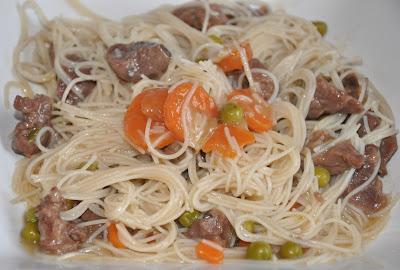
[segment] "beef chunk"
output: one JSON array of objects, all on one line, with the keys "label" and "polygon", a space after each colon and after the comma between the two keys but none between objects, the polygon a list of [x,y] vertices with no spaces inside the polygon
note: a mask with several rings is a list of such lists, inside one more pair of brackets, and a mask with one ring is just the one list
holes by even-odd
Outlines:
[{"label": "beef chunk", "polygon": [[306,145],[308,147],[311,149],[313,149],[318,146],[327,142],[331,141],[333,138],[327,131],[323,130],[318,130],[311,133],[311,134]]},{"label": "beef chunk", "polygon": [[346,92],[350,95],[356,99],[358,99],[360,96],[361,92],[361,88],[358,80],[356,75],[354,73],[350,73],[343,78],[342,82]]},{"label": "beef chunk", "polygon": [[[376,129],[380,124],[381,123],[381,119],[378,117],[369,112],[367,112],[366,115],[368,124],[370,131],[372,131]],[[365,128],[363,119],[362,118],[359,122],[361,125],[357,132],[360,138],[364,137],[367,133],[366,128]]]},{"label": "beef chunk", "polygon": [[[52,113],[52,101],[48,96],[36,94],[33,98],[17,96],[14,101],[14,108],[22,114],[22,120],[15,126],[14,135],[12,143],[12,149],[17,153],[30,157],[40,151],[35,142],[35,138],[38,131],[45,126],[51,126],[50,122]],[[50,134],[45,134],[42,138],[42,144],[47,146],[50,140]]]},{"label": "beef chunk", "polygon": [[323,76],[317,76],[317,82],[316,91],[314,97],[310,105],[310,108],[306,119],[317,119],[325,114],[344,113],[346,114],[361,113],[363,109],[362,105],[353,97],[338,89],[331,83],[326,80]]},{"label": "beef chunk", "polygon": [[364,163],[364,157],[360,154],[357,151],[352,145],[350,139],[345,141],[341,142],[318,154],[313,158],[314,164],[315,166],[319,166],[328,169],[331,175],[335,175],[340,174],[351,168],[360,168]]},{"label": "beef chunk", "polygon": [[381,163],[379,171],[379,175],[383,176],[388,174],[387,173],[387,165],[390,160],[397,150],[398,148],[396,135],[392,135],[392,136],[384,138],[381,143],[380,146]]},{"label": "beef chunk", "polygon": [[231,225],[229,221],[226,217],[220,210],[212,209],[205,214],[202,218],[195,221],[186,233],[187,237],[192,238],[202,238],[210,240],[215,242],[219,244],[224,247],[233,247],[236,239],[236,235],[234,229]]},{"label": "beef chunk", "polygon": [[88,228],[83,227],[83,228],[78,227],[75,222],[69,222],[65,221],[60,218],[60,212],[67,210],[66,200],[61,195],[57,188],[53,188],[47,196],[42,201],[38,207],[38,225],[41,237],[39,244],[41,250],[51,254],[63,254],[69,252],[78,250],[83,242],[89,237]]},{"label": "beef chunk", "polygon": [[[205,9],[201,6],[186,6],[174,10],[172,13],[177,17],[190,26],[198,30],[202,30],[203,25],[205,17]],[[227,24],[228,18],[222,11],[220,5],[216,4],[210,4],[211,11],[211,15],[208,24],[208,28],[218,25],[222,25]]]},{"label": "beef chunk", "polygon": [[351,203],[355,206],[360,209],[366,214],[371,214],[375,213],[384,208],[388,204],[388,200],[386,196],[382,191],[383,187],[382,181],[378,178],[377,178],[363,190],[356,194],[350,199],[350,203]]},{"label": "beef chunk", "polygon": [[93,212],[89,209],[87,209],[82,215],[80,218],[82,221],[90,221],[99,219],[103,218],[99,216]]},{"label": "beef chunk", "polygon": [[106,57],[108,62],[115,73],[120,79],[129,82],[135,83],[141,80],[141,75],[144,75],[152,79],[159,79],[166,71],[170,62],[171,54],[163,45],[151,42],[143,41],[141,42],[136,42],[128,44],[115,44],[108,49]]}]

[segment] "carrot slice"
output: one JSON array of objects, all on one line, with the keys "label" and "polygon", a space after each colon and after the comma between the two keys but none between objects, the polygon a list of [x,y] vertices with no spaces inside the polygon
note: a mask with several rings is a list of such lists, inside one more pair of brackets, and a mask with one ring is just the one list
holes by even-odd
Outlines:
[{"label": "carrot slice", "polygon": [[207,240],[202,239],[197,245],[196,248],[196,254],[198,258],[206,261],[213,264],[221,264],[224,258],[223,248],[217,244]]},{"label": "carrot slice", "polygon": [[257,132],[263,132],[267,131],[273,127],[273,124],[271,120],[271,115],[272,113],[270,107],[262,102],[260,96],[259,102],[256,101],[255,94],[250,88],[245,89],[233,90],[228,96],[228,101],[233,101],[243,109],[246,121],[250,130]]},{"label": "carrot slice", "polygon": [[[235,48],[230,48],[229,51],[228,55],[218,62],[217,64],[225,73],[230,72],[236,70],[242,70],[243,66],[239,51]],[[239,46],[245,49],[247,61],[248,59],[249,61],[252,57],[252,53],[251,48],[249,43],[244,43]]]},{"label": "carrot slice", "polygon": [[141,110],[143,114],[154,121],[163,122],[163,110],[164,104],[168,94],[168,89],[164,88],[155,88],[157,89],[152,89],[146,90],[146,93],[143,98],[141,104]]},{"label": "carrot slice", "polygon": [[[169,93],[164,105],[164,118],[165,124],[168,129],[173,132],[176,138],[181,141],[184,141],[184,134],[182,124],[182,107],[184,103],[186,96],[193,87],[193,83],[183,83],[175,88],[174,90]],[[209,117],[217,117],[218,113],[217,108],[212,97],[200,86],[198,86],[193,95],[190,101],[189,106],[190,106],[188,123],[190,121],[192,112],[198,112],[203,114]]]},{"label": "carrot slice", "polygon": [[[157,102],[153,103],[148,103],[142,106],[142,101],[146,99],[147,91],[144,91],[135,97],[129,107],[125,115],[124,122],[124,130],[126,135],[130,141],[134,144],[143,148],[143,149],[147,149],[147,145],[144,138],[145,130],[148,117],[147,114],[153,117],[157,118],[159,109],[154,109],[158,107]],[[170,144],[175,141],[175,139],[172,133],[168,131],[163,122],[159,122],[153,121],[151,127],[150,136],[150,140],[153,144],[159,137],[163,136],[165,137],[155,148],[162,148]],[[151,97],[155,96],[153,92],[149,92]],[[142,110],[144,107],[147,115],[144,114]],[[152,108],[153,109],[146,110],[148,108]]]},{"label": "carrot slice", "polygon": [[121,243],[118,236],[118,230],[115,222],[113,222],[109,225],[108,230],[108,241],[112,243],[116,248],[125,248],[124,244]]},{"label": "carrot slice", "polygon": [[255,142],[255,137],[252,133],[238,126],[221,124],[216,128],[215,128],[211,134],[207,139],[206,143],[202,147],[203,152],[208,153],[212,151],[216,151],[225,157],[234,158],[237,154],[235,150],[231,146],[226,137],[225,132],[225,127],[227,127],[231,136],[234,137],[239,147],[244,147],[244,146]]}]

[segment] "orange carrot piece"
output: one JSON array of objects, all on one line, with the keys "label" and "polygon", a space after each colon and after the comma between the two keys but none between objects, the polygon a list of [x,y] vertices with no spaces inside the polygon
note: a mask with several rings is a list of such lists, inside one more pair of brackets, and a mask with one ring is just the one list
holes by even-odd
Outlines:
[{"label": "orange carrot piece", "polygon": [[[225,73],[230,72],[236,70],[242,70],[243,66],[239,51],[235,48],[230,48],[229,50],[229,54],[222,59],[217,64]],[[245,49],[246,55],[247,60],[250,60],[252,57],[252,53],[251,48],[249,43],[244,43],[239,46]]]},{"label": "orange carrot piece", "polygon": [[[165,124],[169,130],[173,132],[175,136],[178,140],[183,141],[184,139],[184,135],[183,128],[181,123],[182,115],[182,107],[185,100],[186,96],[193,87],[193,83],[183,83],[175,88],[174,90],[169,93],[164,105],[164,118]],[[190,101],[189,105],[190,107],[189,114],[192,112],[199,112],[204,114],[209,117],[217,117],[218,111],[213,99],[201,86],[198,86]]]},{"label": "orange carrot piece", "polygon": [[207,139],[205,143],[201,149],[206,153],[210,152],[215,151],[226,157],[230,158],[234,158],[237,154],[235,150],[231,147],[225,134],[225,127],[227,127],[231,136],[235,139],[239,147],[244,147],[244,146],[255,142],[255,137],[252,133],[238,126],[221,124],[213,130],[211,134]]},{"label": "orange carrot piece", "polygon": [[118,236],[118,232],[115,221],[114,223],[113,221],[109,226],[108,229],[108,241],[112,243],[116,248],[125,248],[124,244],[121,243]]},{"label": "orange carrot piece", "polygon": [[208,240],[201,240],[196,247],[196,254],[198,258],[206,261],[213,264],[221,264],[224,258],[223,248],[219,246],[219,245]]},{"label": "orange carrot piece", "polygon": [[228,96],[228,101],[233,101],[243,109],[246,121],[250,130],[257,132],[263,132],[267,131],[273,127],[273,124],[271,120],[271,108],[261,101],[257,102],[255,98],[255,94],[250,88],[245,89],[233,90]]},{"label": "orange carrot piece", "polygon": [[155,88],[157,89],[152,89],[146,90],[146,93],[143,98],[141,104],[141,110],[143,114],[149,118],[150,118],[155,121],[162,122],[164,117],[163,112],[164,104],[168,94],[168,89],[164,88]]},{"label": "orange carrot piece", "polygon": [[[129,140],[134,144],[141,147],[146,150],[147,148],[144,137],[146,125],[148,117],[142,113],[142,101],[146,98],[147,91],[144,91],[135,97],[129,107],[125,115],[124,122],[124,131]],[[155,147],[158,148],[162,148],[170,144],[175,141],[175,139],[172,133],[168,131],[163,122],[158,122],[152,121],[151,129],[157,130],[160,132],[150,132],[150,141],[153,143],[160,137],[164,135],[169,132],[167,136]],[[156,107],[154,106],[147,106],[147,105],[143,108]],[[153,114],[157,116],[157,113]],[[150,115],[152,114],[148,112]]]}]

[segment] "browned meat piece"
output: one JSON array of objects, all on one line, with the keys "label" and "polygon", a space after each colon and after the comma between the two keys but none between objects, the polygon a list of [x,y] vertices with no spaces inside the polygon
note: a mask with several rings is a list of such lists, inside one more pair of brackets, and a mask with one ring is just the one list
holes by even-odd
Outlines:
[{"label": "browned meat piece", "polygon": [[331,175],[335,175],[340,174],[351,168],[360,168],[364,163],[364,157],[360,154],[357,151],[352,145],[350,140],[346,140],[335,145],[331,147],[323,152],[316,155],[313,159],[315,166],[319,166],[328,169]]},{"label": "browned meat piece", "polygon": [[308,114],[306,119],[317,119],[325,114],[344,113],[346,114],[361,113],[363,109],[362,105],[353,97],[338,89],[331,83],[326,80],[323,76],[317,76],[317,85],[315,94],[310,106]]},{"label": "browned meat piece", "polygon": [[83,221],[90,221],[99,219],[103,218],[99,216],[93,212],[89,209],[85,211],[80,218]]},{"label": "browned meat piece", "polygon": [[384,208],[388,204],[388,200],[386,196],[382,191],[383,187],[382,181],[378,178],[377,178],[363,190],[356,194],[350,199],[350,203],[351,203],[355,206],[363,211],[367,215],[375,213]]},{"label": "browned meat piece", "polygon": [[129,82],[135,83],[141,80],[141,75],[144,75],[152,79],[159,79],[166,71],[170,62],[171,54],[163,45],[151,42],[146,42],[136,42],[129,44],[115,44],[108,49],[106,57],[108,62],[113,70],[120,79]]},{"label": "browned meat piece", "polygon": [[342,82],[346,92],[350,95],[356,99],[358,99],[360,96],[361,92],[361,88],[358,80],[356,75],[354,73],[350,73],[343,78]]},{"label": "browned meat piece", "polygon": [[327,131],[323,130],[318,130],[310,134],[307,144],[305,145],[311,149],[313,149],[318,146],[327,142],[331,141],[333,138]]},{"label": "browned meat piece", "polygon": [[251,5],[250,3],[249,7],[250,11],[251,11],[252,15],[258,17],[267,15],[269,13],[269,9],[267,5]]},{"label": "browned meat piece", "polygon": [[53,188],[47,196],[42,201],[38,208],[38,225],[41,237],[39,244],[41,250],[48,253],[55,254],[63,254],[69,252],[78,250],[83,242],[88,238],[88,228],[80,228],[74,223],[65,221],[60,218],[60,212],[67,210],[66,200],[61,195],[57,188]]},{"label": "browned meat piece", "polygon": [[255,68],[266,69],[266,67],[260,60],[256,58],[253,58],[249,60],[249,67],[251,68]]},{"label": "browned meat piece", "polygon": [[[36,145],[35,142],[36,133],[43,127],[52,125],[50,123],[52,112],[52,101],[48,96],[42,95],[35,95],[33,98],[17,96],[14,101],[14,108],[22,114],[22,120],[15,126],[14,135],[12,143],[12,148],[15,153],[21,154],[30,157],[40,151]],[[47,146],[50,140],[50,134],[45,134],[42,138],[42,144]]]},{"label": "browned meat piece", "polygon": [[387,175],[387,165],[390,160],[397,150],[398,148],[396,135],[392,135],[394,136],[387,137],[383,139],[380,145],[381,163],[379,171],[379,175],[383,176]]},{"label": "browned meat piece", "polygon": [[[369,112],[366,113],[368,125],[370,130],[371,131],[375,130],[379,125],[381,123],[381,119],[378,117],[374,115]],[[361,125],[357,132],[360,138],[364,137],[367,134],[363,119],[362,118],[359,122]]]},{"label": "browned meat piece", "polygon": [[205,214],[201,219],[195,221],[186,233],[187,237],[192,238],[204,238],[215,242],[219,244],[224,247],[233,247],[236,239],[236,235],[234,229],[231,225],[229,221],[226,217],[220,210],[212,209]]},{"label": "browned meat piece", "polygon": [[[171,13],[190,26],[198,30],[202,30],[203,25],[205,18],[205,9],[201,6],[187,6],[176,9]],[[211,15],[208,24],[208,28],[218,25],[222,25],[227,24],[228,18],[222,11],[220,5],[216,4],[210,4],[211,11]]]}]

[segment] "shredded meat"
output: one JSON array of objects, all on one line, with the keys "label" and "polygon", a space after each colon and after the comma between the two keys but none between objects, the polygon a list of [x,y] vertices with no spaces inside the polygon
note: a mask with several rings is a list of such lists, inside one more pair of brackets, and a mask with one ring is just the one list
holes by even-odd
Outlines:
[{"label": "shredded meat", "polygon": [[392,135],[394,136],[387,137],[383,139],[380,145],[381,165],[380,163],[379,175],[383,176],[387,175],[387,165],[390,160],[397,150],[398,148],[396,135]]},{"label": "shredded meat", "polygon": [[38,208],[38,225],[41,237],[39,244],[42,251],[52,254],[63,254],[69,252],[78,250],[83,242],[89,237],[88,228],[85,227],[81,228],[76,225],[76,223],[65,221],[60,218],[60,212],[67,210],[66,201],[61,195],[57,188],[53,188],[47,196],[42,201]]},{"label": "shredded meat", "polygon": [[[36,94],[33,98],[17,96],[14,101],[14,108],[22,114],[22,119],[15,127],[12,145],[14,152],[30,157],[40,151],[35,142],[35,137],[33,134],[38,132],[43,127],[52,125],[50,123],[52,112],[52,101],[48,96]],[[44,134],[41,139],[41,143],[45,146],[47,146],[50,140],[50,134]]]},{"label": "shredded meat", "polygon": [[135,42],[128,44],[116,44],[108,48],[106,57],[109,64],[117,76],[123,81],[135,83],[141,80],[141,75],[145,75],[151,79],[159,79],[166,71],[170,62],[171,54],[168,49],[161,44],[152,42],[142,41],[140,42]]},{"label": "shredded meat", "polygon": [[340,174],[351,168],[360,168],[364,163],[364,157],[360,154],[357,151],[352,145],[350,140],[346,140],[335,145],[331,147],[323,152],[316,155],[313,159],[315,166],[319,166],[328,169],[331,175],[335,175]]},{"label": "shredded meat", "polygon": [[305,145],[312,150],[313,149],[318,146],[327,142],[331,141],[333,138],[327,131],[323,130],[317,130],[310,134],[307,144]]},{"label": "shredded meat", "polygon": [[87,209],[82,215],[80,218],[82,221],[90,221],[100,219],[102,218],[96,214],[89,209]]},{"label": "shredded meat", "polygon": [[363,109],[362,105],[353,97],[338,89],[331,83],[327,81],[322,75],[317,77],[317,85],[315,94],[310,106],[308,114],[306,119],[317,119],[325,114],[344,113],[346,114],[361,113]]},{"label": "shredded meat", "polygon": [[187,237],[192,238],[204,238],[215,242],[219,244],[224,247],[233,247],[236,239],[236,235],[234,229],[231,225],[229,221],[226,217],[220,210],[212,209],[205,214],[201,219],[195,221],[186,233]]},{"label": "shredded meat", "polygon": [[346,92],[350,95],[356,99],[358,99],[360,96],[361,92],[361,88],[358,80],[356,74],[352,73],[350,73],[343,78],[342,82]]},{"label": "shredded meat", "polygon": [[[380,124],[381,123],[381,119],[370,112],[367,112],[366,115],[368,124],[370,131],[372,131],[376,129]],[[361,125],[357,132],[360,138],[364,137],[367,133],[364,123],[363,119],[362,118],[359,122]]]},{"label": "shredded meat", "polygon": [[[205,18],[205,9],[201,6],[185,6],[174,10],[172,13],[177,17],[190,26],[198,30],[202,30],[203,25]],[[223,25],[227,23],[228,18],[222,11],[220,5],[216,4],[210,4],[211,11],[211,15],[208,24],[208,28],[218,25]]]}]

